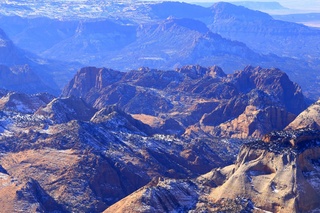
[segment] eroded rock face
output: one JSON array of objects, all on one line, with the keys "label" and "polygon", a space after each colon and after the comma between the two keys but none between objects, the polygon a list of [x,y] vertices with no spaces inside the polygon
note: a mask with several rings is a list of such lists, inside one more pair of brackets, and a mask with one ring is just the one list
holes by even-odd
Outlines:
[{"label": "eroded rock face", "polygon": [[[212,191],[210,197],[215,200],[223,198],[229,198],[234,199],[239,196],[243,196],[251,199],[255,206],[261,209],[274,212],[307,212],[319,208],[320,203],[317,198],[319,195],[319,187],[318,183],[320,180],[318,175],[319,171],[318,160],[320,156],[320,149],[319,147],[320,135],[319,131],[307,130],[301,130],[294,132],[279,132],[278,135],[270,139],[269,143],[259,142],[254,142],[244,145],[235,164],[227,175],[223,183]],[[287,141],[282,141],[283,137],[289,137],[290,134],[296,136],[292,138],[299,141],[294,147]]]},{"label": "eroded rock face", "polygon": [[[108,105],[116,104],[120,109],[143,121],[148,117],[147,123],[158,128],[159,132],[173,133],[169,126],[174,126],[174,134],[183,135],[188,135],[191,129],[198,134],[204,133],[216,136],[231,137],[259,137],[272,130],[281,130],[294,119],[296,114],[305,109],[306,105],[300,87],[290,81],[286,74],[277,69],[265,69],[258,67],[249,67],[228,76],[217,66],[210,67],[190,66],[182,67],[174,71],[165,71],[150,69],[145,67],[135,71],[124,73],[107,69],[101,69],[90,67],[81,69],[64,90],[63,95],[75,95],[83,98],[88,103],[97,109],[101,109]],[[158,122],[150,122],[151,119]]]},{"label": "eroded rock face", "polygon": [[216,127],[213,131],[219,134],[216,135],[227,137],[234,137],[245,138],[249,136],[255,137],[259,137],[263,136],[267,132],[269,132],[275,129],[283,129],[286,125],[288,123],[295,119],[295,114],[290,113],[285,110],[281,108],[273,107],[267,107],[264,109],[260,109],[254,106],[250,105],[246,107],[245,111],[236,118],[230,121],[225,122]]},{"label": "eroded rock face", "polygon": [[[184,200],[190,202],[178,205],[173,211],[184,209],[188,212],[257,212],[263,211],[274,212],[310,212],[318,210],[320,207],[319,195],[320,179],[319,173],[320,143],[320,132],[316,130],[307,129],[288,132],[284,131],[272,134],[274,135],[267,143],[263,141],[255,141],[244,144],[234,164],[223,168],[214,169],[210,172],[200,176],[192,180],[184,180],[175,181],[175,187],[170,188],[171,183],[175,180],[160,181],[155,185],[150,184],[130,195],[109,208],[104,212],[111,212],[120,209],[131,209],[135,208],[138,212],[148,212],[147,210],[152,207],[151,203],[154,198],[149,196],[148,192],[158,192],[156,199],[163,201],[164,206],[168,206],[175,201],[179,201],[184,196]],[[282,141],[285,137],[289,138],[289,135],[301,141],[294,146],[287,141]],[[181,193],[175,194],[178,188]]]}]

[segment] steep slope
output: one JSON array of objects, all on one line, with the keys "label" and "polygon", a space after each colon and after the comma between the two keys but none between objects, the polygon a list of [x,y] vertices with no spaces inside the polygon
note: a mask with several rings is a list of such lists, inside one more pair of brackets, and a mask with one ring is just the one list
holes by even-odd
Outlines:
[{"label": "steep slope", "polygon": [[160,177],[154,179],[148,184],[142,188],[141,188],[129,196],[123,199],[104,211],[103,213],[109,213],[113,212],[117,213],[134,211],[132,212],[153,212],[157,213],[164,212],[186,212],[194,207],[198,199],[199,195],[195,191],[196,187],[195,183],[176,180],[166,180]]},{"label": "steep slope", "polygon": [[[160,180],[155,183],[152,182],[109,208],[104,212],[116,212],[119,210],[135,209],[135,212],[147,212],[154,208],[155,212],[167,211],[178,211],[182,209],[189,212],[309,212],[318,211],[320,207],[319,197],[319,159],[320,151],[319,147],[320,137],[320,132],[308,129],[288,132],[274,132],[266,136],[264,141],[256,141],[244,144],[234,165],[216,169],[193,180]],[[297,142],[291,145],[292,140]]]},{"label": "steep slope", "polygon": [[38,109],[35,113],[36,115],[40,115],[46,117],[44,118],[48,118],[55,123],[66,123],[72,120],[87,121],[95,114],[96,110],[89,106],[82,100],[78,98],[72,97],[68,97],[70,98],[56,98],[54,99],[44,107]]},{"label": "steep slope", "polygon": [[24,211],[33,212],[65,212],[65,209],[60,205],[42,189],[38,182],[32,179],[27,180],[22,182],[17,180],[9,175],[1,173],[1,187],[0,192],[1,212],[17,212],[21,211],[26,212]]},{"label": "steep slope", "polygon": [[1,64],[5,64],[10,66],[18,64],[23,64],[27,62],[28,61],[26,57],[23,53],[23,51],[15,47],[11,40],[10,40],[2,29],[0,29],[0,62]]},{"label": "steep slope", "polygon": [[135,71],[124,73],[103,68],[86,67],[80,70],[65,88],[62,95],[67,97],[73,95],[81,98],[98,110],[108,105],[116,104],[119,108],[146,123],[156,128],[163,133],[193,136],[195,134],[208,134],[217,136],[236,137],[244,137],[251,136],[258,137],[272,130],[280,130],[287,126],[306,106],[303,95],[299,86],[291,81],[286,74],[277,69],[263,69],[259,67],[247,67],[243,70],[227,76],[219,67],[186,66],[172,71],[164,71],[145,68]]}]

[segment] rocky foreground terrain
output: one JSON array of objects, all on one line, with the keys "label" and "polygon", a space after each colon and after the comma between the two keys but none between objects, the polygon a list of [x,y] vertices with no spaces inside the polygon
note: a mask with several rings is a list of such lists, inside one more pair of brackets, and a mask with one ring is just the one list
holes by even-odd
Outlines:
[{"label": "rocky foreground terrain", "polygon": [[[256,141],[244,144],[234,164],[223,168],[216,168],[209,172],[194,179],[180,180],[161,178],[155,179],[147,185],[108,208],[105,212],[169,212],[173,211],[184,212],[317,212],[320,208],[319,196],[320,188],[319,164],[320,150],[320,130],[301,129],[300,130],[290,131],[274,132],[266,136],[264,141]],[[297,144],[292,144],[293,140]]]},{"label": "rocky foreground terrain", "polygon": [[80,99],[74,97],[64,98],[56,98],[47,94],[29,95],[2,90],[0,98],[1,117],[0,122],[0,166],[0,200],[1,212],[101,212],[111,205],[149,182],[155,177],[182,178],[193,177],[209,171],[212,167],[226,165],[232,163],[241,142],[237,140],[218,139],[210,138],[184,139],[162,134],[157,134],[154,129],[114,106],[95,109]]}]

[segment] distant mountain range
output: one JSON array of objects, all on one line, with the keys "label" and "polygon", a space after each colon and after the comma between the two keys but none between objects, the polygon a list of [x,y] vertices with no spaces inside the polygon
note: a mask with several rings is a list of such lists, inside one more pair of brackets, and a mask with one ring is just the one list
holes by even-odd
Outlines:
[{"label": "distant mountain range", "polygon": [[[287,73],[292,79],[300,84],[307,96],[315,98],[319,96],[315,87],[318,83],[319,55],[317,48],[318,44],[319,30],[293,23],[275,20],[267,14],[227,3],[217,3],[208,9],[197,5],[175,2],[163,2],[148,4],[134,4],[133,9],[129,10],[133,19],[126,16],[120,19],[115,17],[101,18],[96,17],[84,20],[80,17],[71,19],[51,19],[44,17],[28,17],[6,16],[0,17],[0,27],[5,30],[16,45],[44,58],[72,63],[77,62],[76,68],[82,66],[78,64],[101,66],[126,71],[145,66],[160,69],[173,69],[190,64],[199,64],[203,66],[219,65],[228,73],[241,69],[247,65],[279,68]],[[72,74],[67,76],[54,74],[55,81],[60,87],[65,84]],[[62,62],[58,69],[63,68]],[[73,70],[69,66],[68,70]]]},{"label": "distant mountain range", "polygon": [[289,9],[283,6],[278,2],[263,2],[245,1],[238,1],[236,2],[231,2],[232,4],[240,6],[243,6],[249,9],[254,10],[266,11],[275,10],[282,10]]},{"label": "distant mountain range", "polygon": [[271,53],[280,56],[285,56],[304,59],[306,60],[319,59],[316,46],[318,42],[316,38],[319,36],[320,31],[316,29],[310,28],[303,25],[276,20],[275,20],[270,16],[264,13],[256,11],[253,11],[243,7],[237,6],[227,3],[220,3],[210,7],[215,15],[213,22],[208,25],[212,31],[218,33],[222,36],[230,39],[240,41],[246,44],[250,48],[258,52]]},{"label": "distant mountain range", "polygon": [[273,15],[274,18],[280,20],[285,21],[298,23],[303,24],[307,26],[319,28],[320,27],[320,23],[319,19],[320,17],[320,13],[305,13],[301,14],[293,14],[277,15]]}]

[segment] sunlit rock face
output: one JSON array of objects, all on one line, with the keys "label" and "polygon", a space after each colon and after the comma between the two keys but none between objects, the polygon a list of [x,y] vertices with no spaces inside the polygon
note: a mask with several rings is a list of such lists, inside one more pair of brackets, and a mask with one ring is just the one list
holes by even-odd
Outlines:
[{"label": "sunlit rock face", "polygon": [[311,128],[320,129],[320,101],[317,101],[297,116],[297,118],[289,124],[286,128],[287,129],[294,129],[307,128]]}]

